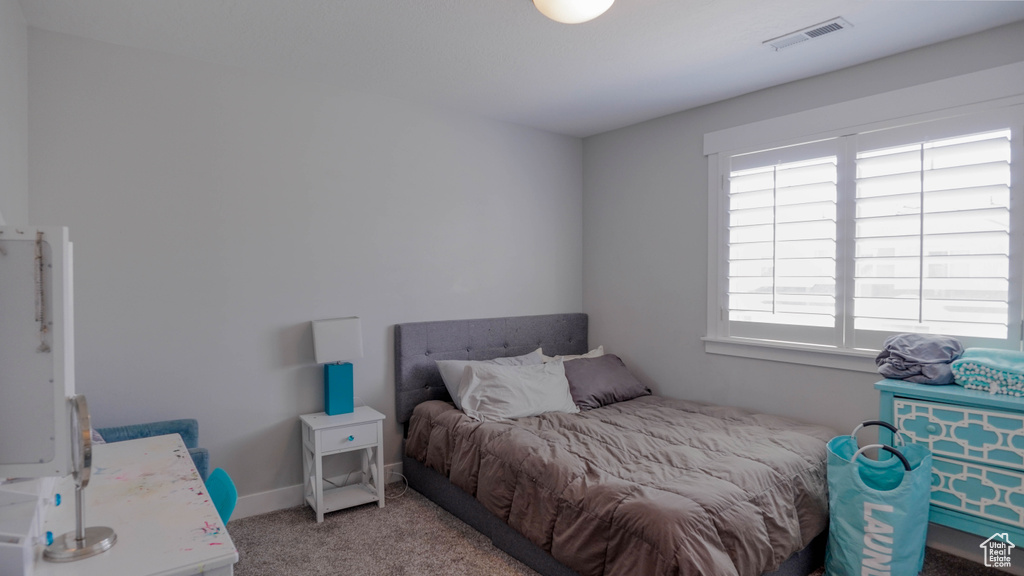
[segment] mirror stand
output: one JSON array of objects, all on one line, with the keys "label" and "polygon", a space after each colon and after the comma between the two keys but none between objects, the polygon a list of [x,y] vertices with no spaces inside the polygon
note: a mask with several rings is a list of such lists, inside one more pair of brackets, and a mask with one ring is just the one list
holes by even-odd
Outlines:
[{"label": "mirror stand", "polygon": [[68,532],[54,539],[53,543],[46,547],[43,555],[46,560],[57,562],[68,562],[87,558],[101,553],[111,548],[116,542],[117,536],[113,529],[106,527],[84,527],[84,489],[88,484],[91,475],[92,451],[90,419],[86,401],[84,395],[77,395],[72,398],[71,424],[76,506],[76,531]]}]

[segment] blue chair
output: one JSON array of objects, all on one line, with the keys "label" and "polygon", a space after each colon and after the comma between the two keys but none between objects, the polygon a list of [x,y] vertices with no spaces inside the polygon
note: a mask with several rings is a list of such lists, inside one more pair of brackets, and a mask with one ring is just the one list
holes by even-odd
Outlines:
[{"label": "blue chair", "polygon": [[140,424],[96,429],[105,442],[116,442],[148,437],[177,433],[181,436],[198,471],[201,479],[206,480],[207,476],[209,456],[207,448],[198,447],[198,421],[194,419],[178,419]]},{"label": "blue chair", "polygon": [[228,523],[237,502],[238,494],[237,490],[232,480],[226,471],[221,468],[216,468],[209,475],[206,481],[206,485],[207,491],[217,510],[224,524]]}]

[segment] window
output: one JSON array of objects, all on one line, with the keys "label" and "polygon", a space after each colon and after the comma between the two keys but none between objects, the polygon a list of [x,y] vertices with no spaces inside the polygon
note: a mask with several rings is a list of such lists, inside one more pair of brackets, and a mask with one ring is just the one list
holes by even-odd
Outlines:
[{"label": "window", "polygon": [[999,341],[1008,340],[1010,327],[1018,328],[1019,316],[1010,323],[1010,242],[1011,130],[1006,129],[858,152],[856,156],[853,319],[855,332],[929,332]]},{"label": "window", "polygon": [[836,142],[825,142],[733,157],[733,167],[728,176],[727,301],[728,317],[734,336],[819,343],[828,343],[836,322],[837,180]]},{"label": "window", "polygon": [[1023,107],[1018,105],[987,112],[900,126],[875,126],[844,135],[769,149],[719,154],[717,278],[709,286],[714,302],[709,304],[709,339],[800,345],[849,351],[879,349],[887,335],[903,332],[935,333],[958,337],[965,345],[1020,349],[1022,341],[1022,261],[1024,257],[1024,189],[1021,185]]}]

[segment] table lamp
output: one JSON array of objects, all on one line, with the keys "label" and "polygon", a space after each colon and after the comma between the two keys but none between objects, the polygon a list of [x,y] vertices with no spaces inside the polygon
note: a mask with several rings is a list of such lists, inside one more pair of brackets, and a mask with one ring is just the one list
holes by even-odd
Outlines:
[{"label": "table lamp", "polygon": [[346,414],[354,411],[353,365],[349,361],[363,356],[360,319],[356,317],[312,321],[316,363],[324,365],[324,384],[325,412],[329,415]]}]

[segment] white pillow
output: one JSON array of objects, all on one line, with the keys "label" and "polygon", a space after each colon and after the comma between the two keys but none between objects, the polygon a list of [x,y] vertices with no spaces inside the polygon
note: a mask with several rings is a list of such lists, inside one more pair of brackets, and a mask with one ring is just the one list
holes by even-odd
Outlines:
[{"label": "white pillow", "polygon": [[512,357],[503,357],[482,361],[446,360],[435,361],[447,389],[457,408],[462,408],[459,396],[459,392],[465,367],[469,365],[493,365],[514,366],[543,364],[543,359],[541,348],[524,355]]},{"label": "white pillow", "polygon": [[547,356],[542,354],[543,360],[545,362],[550,362],[556,359],[560,359],[564,361],[568,361],[583,358],[593,358],[602,356],[605,354],[603,346],[602,344],[595,349],[591,350],[584,354],[580,355],[559,355],[552,357]]},{"label": "white pillow", "polygon": [[462,409],[470,418],[481,421],[495,421],[505,419],[533,416],[549,412],[579,413],[579,409],[573,402],[561,359],[544,364],[519,366],[477,365],[466,366],[460,393]]}]

